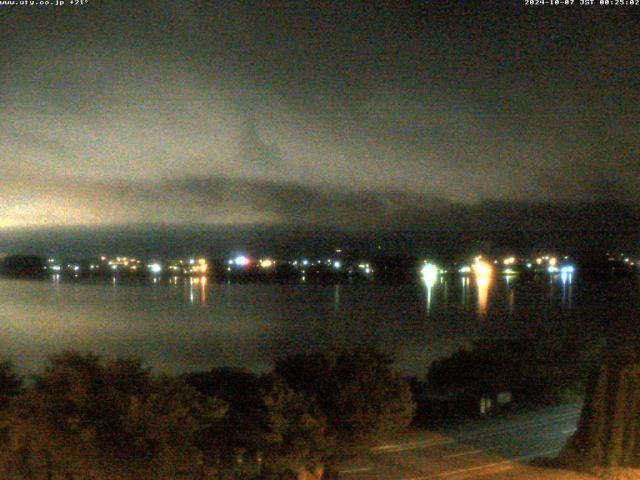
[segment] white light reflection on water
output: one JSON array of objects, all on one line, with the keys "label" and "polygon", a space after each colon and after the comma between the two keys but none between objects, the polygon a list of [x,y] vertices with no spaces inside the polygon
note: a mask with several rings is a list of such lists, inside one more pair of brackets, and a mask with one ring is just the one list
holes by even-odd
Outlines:
[{"label": "white light reflection on water", "polygon": [[[439,270],[438,266],[432,263],[427,262],[423,266],[420,271],[421,275],[422,283],[426,291],[426,310],[428,316],[430,312],[432,304],[433,290],[439,278]],[[440,279],[442,283],[442,278],[440,278]]]},{"label": "white light reflection on water", "polygon": [[560,276],[561,281],[562,285],[562,304],[563,308],[570,309],[572,308],[572,301],[573,297],[572,292],[573,274],[565,271],[563,271]]},{"label": "white light reflection on water", "polygon": [[438,271],[436,265],[426,264],[422,271],[422,283],[425,289],[426,293],[426,309],[428,315],[431,310],[433,294],[433,290],[437,282],[438,278]]},{"label": "white light reflection on water", "polygon": [[469,282],[469,277],[465,276],[464,275],[461,279],[462,290],[461,293],[461,304],[463,308],[466,308],[466,306],[468,302],[468,293],[470,281]]},{"label": "white light reflection on water", "polygon": [[443,304],[446,308],[448,305],[448,299],[449,291],[447,278],[443,276],[442,278],[441,276],[441,282],[443,286]]}]

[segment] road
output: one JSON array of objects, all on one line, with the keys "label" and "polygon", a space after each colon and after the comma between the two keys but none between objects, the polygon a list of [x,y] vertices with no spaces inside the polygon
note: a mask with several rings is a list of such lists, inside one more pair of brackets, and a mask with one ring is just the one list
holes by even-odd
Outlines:
[{"label": "road", "polygon": [[349,480],[457,480],[478,478],[487,479],[585,479],[590,477],[567,472],[535,469],[526,465],[527,461],[540,456],[553,456],[559,452],[570,435],[575,431],[580,411],[580,405],[565,405],[531,413],[517,414],[484,420],[435,432],[420,432],[408,433],[373,448],[366,454],[339,466],[339,478]]}]

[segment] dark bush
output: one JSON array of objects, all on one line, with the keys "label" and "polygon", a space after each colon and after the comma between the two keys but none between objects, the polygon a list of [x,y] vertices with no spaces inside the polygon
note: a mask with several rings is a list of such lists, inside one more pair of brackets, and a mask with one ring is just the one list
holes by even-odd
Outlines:
[{"label": "dark bush", "polygon": [[0,364],[0,410],[5,409],[11,399],[20,393],[22,384],[22,380],[14,371],[11,362],[7,361],[2,361]]},{"label": "dark bush", "polygon": [[259,473],[270,478],[278,478],[288,472],[296,472],[302,469],[310,470],[321,463],[329,448],[325,421],[315,404],[294,391],[279,377],[272,375],[259,376],[242,369],[219,368],[209,372],[186,375],[186,382],[205,395],[214,396],[225,401],[229,409],[222,422],[223,436],[214,434],[202,439],[202,449],[214,455],[213,450],[223,453],[222,461],[227,465],[235,464],[234,468],[242,478]]},{"label": "dark bush", "polygon": [[33,387],[28,389],[3,412],[1,422],[7,438],[0,454],[0,470],[6,478],[38,479],[43,478],[160,478],[181,473],[204,473],[204,468],[201,455],[194,443],[200,429],[224,415],[224,408],[221,402],[203,397],[190,387],[175,379],[154,377],[135,360],[121,360],[103,365],[96,356],[65,352],[52,357],[50,364]]},{"label": "dark bush", "polygon": [[390,356],[370,350],[361,350],[298,355],[285,358],[277,362],[275,372],[284,378],[293,389],[316,401],[327,418],[331,433],[340,443],[353,445],[365,444],[381,436],[389,435],[405,428],[411,421],[415,408],[409,386],[392,367],[393,360]]}]

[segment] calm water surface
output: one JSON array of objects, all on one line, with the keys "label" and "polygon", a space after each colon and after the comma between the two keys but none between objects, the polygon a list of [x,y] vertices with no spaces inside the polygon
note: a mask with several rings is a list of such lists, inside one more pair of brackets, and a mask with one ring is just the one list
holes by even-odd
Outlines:
[{"label": "calm water surface", "polygon": [[494,277],[490,282],[478,284],[474,278],[456,277],[439,278],[430,288],[423,283],[396,285],[358,284],[223,284],[190,279],[141,284],[126,284],[116,281],[80,282],[0,280],[0,357],[10,357],[25,374],[43,365],[48,355],[64,348],[93,351],[107,357],[137,355],[157,370],[171,372],[209,368],[222,365],[247,367],[261,371],[269,369],[276,356],[334,346],[368,345],[394,353],[399,367],[408,374],[423,375],[431,361],[483,337],[517,337],[536,334],[553,335],[568,329],[576,335],[602,336],[612,324],[637,330],[640,319],[640,288],[636,278],[603,282],[588,282],[578,277],[541,277],[525,284],[514,277]]}]

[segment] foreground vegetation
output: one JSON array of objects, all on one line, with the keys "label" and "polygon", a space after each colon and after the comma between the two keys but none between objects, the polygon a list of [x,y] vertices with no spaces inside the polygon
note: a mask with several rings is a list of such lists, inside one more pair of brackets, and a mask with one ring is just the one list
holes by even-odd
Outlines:
[{"label": "foreground vegetation", "polygon": [[[51,357],[47,366],[30,382],[23,382],[9,363],[0,363],[0,478],[49,480],[156,479],[316,479],[332,477],[326,466],[342,455],[352,454],[380,439],[404,429],[413,421],[419,424],[477,415],[477,399],[509,391],[515,405],[536,405],[563,402],[569,392],[581,391],[584,379],[599,357],[600,348],[595,344],[580,344],[573,340],[544,337],[539,339],[483,341],[432,364],[424,381],[404,381],[394,369],[391,356],[365,349],[288,356],[277,361],[271,373],[259,375],[245,369],[221,368],[175,376],[156,375],[136,359],[103,360],[94,355],[66,351]],[[601,427],[590,426],[587,434],[575,438],[574,443],[581,452],[586,444],[599,446],[588,455],[601,455],[602,440],[594,443],[586,437]],[[587,402],[588,408],[610,412],[603,399],[608,393],[601,389],[593,401]],[[610,437],[611,451],[604,458],[618,458],[622,439]],[[607,423],[636,425],[620,412]],[[636,383],[608,382],[607,390],[618,384],[629,390]],[[636,402],[619,393],[617,405]]]},{"label": "foreground vegetation", "polygon": [[405,428],[413,416],[414,406],[408,386],[392,368],[392,358],[376,352],[358,351],[295,356],[281,360],[273,373],[260,376],[244,370],[221,369],[175,377],[153,375],[139,360],[121,359],[106,362],[91,354],[63,352],[53,357],[34,383],[25,386],[7,362],[0,365],[0,478],[25,479],[115,479],[242,479],[321,478],[325,462],[345,446],[364,445],[373,438]]}]

